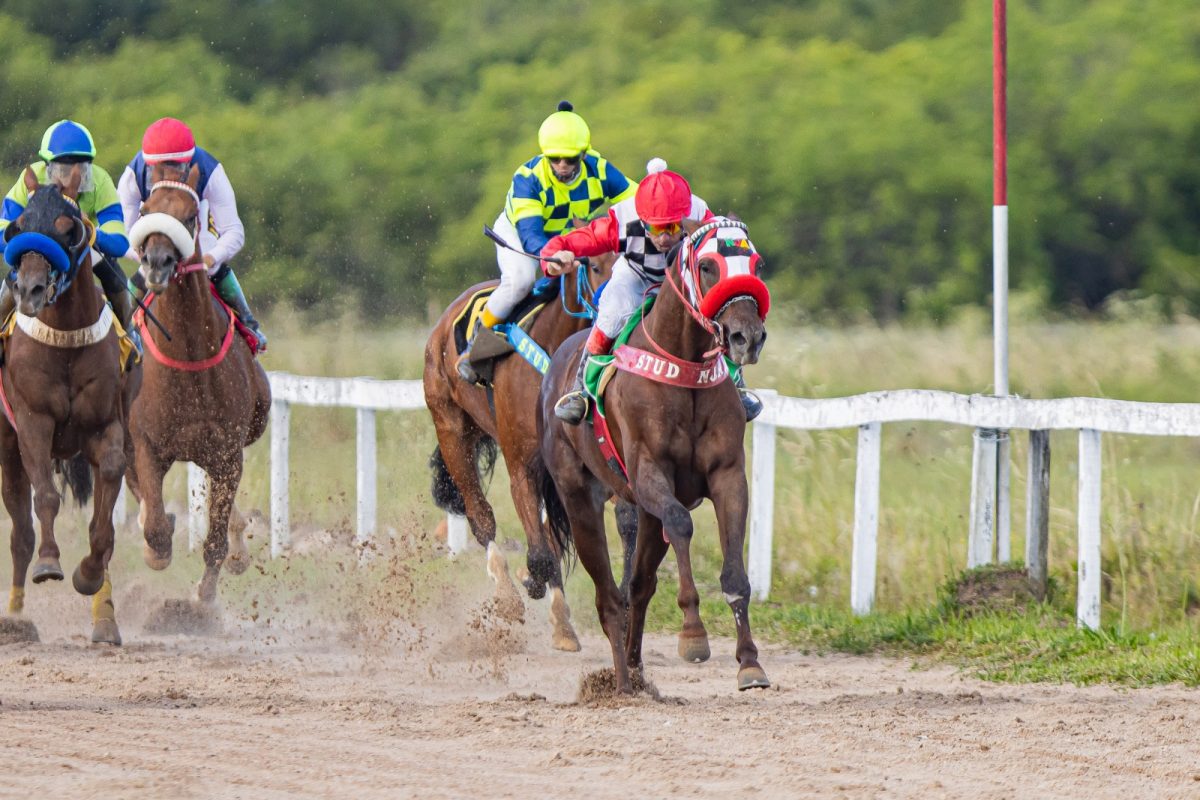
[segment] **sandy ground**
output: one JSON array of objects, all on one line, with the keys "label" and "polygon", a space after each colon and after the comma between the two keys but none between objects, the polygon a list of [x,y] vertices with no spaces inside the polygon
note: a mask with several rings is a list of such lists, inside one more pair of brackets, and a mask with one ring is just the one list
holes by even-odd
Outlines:
[{"label": "sandy ground", "polygon": [[1013,798],[1079,795],[1096,798],[1200,797],[1200,692],[1172,687],[1139,690],[986,684],[946,669],[881,658],[819,657],[764,646],[762,662],[775,685],[766,691],[736,692],[732,641],[714,640],[712,661],[697,666],[678,661],[673,638],[653,635],[647,642],[647,676],[663,697],[579,704],[581,678],[609,663],[606,643],[585,634],[583,653],[571,654],[550,650],[544,604],[531,604],[525,624],[504,624],[489,616],[482,596],[420,609],[408,622],[354,615],[348,625],[316,617],[292,625],[224,613],[218,635],[153,634],[148,611],[162,600],[134,584],[116,595],[126,643],[121,649],[88,645],[86,614],[68,585],[32,588],[29,616],[38,624],[42,642],[0,645],[0,797],[207,798],[465,798],[542,797],[637,798],[682,797]]}]

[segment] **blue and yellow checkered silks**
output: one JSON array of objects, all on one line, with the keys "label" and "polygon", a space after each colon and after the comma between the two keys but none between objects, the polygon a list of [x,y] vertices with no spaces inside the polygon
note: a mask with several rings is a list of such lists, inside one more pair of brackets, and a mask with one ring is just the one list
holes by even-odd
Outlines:
[{"label": "blue and yellow checkered silks", "polygon": [[517,169],[506,199],[505,214],[518,232],[523,250],[536,255],[550,238],[564,230],[572,218],[591,219],[607,203],[615,203],[634,195],[638,186],[595,151],[588,151],[582,161],[578,176],[571,184],[564,184],[555,177],[548,160],[540,154]]}]

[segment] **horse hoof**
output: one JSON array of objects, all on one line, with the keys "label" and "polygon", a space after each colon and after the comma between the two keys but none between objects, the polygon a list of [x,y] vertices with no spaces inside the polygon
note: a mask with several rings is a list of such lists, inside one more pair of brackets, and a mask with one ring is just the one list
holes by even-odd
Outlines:
[{"label": "horse hoof", "polygon": [[738,687],[739,691],[743,691],[754,688],[769,688],[770,683],[764,671],[761,667],[753,666],[748,666],[739,670],[738,677]]},{"label": "horse hoof", "polygon": [[94,644],[107,644],[116,646],[120,646],[122,642],[121,636],[117,625],[114,620],[102,619],[94,623],[91,641]]},{"label": "horse hoof", "polygon": [[566,631],[556,631],[553,635],[553,648],[560,651],[567,652],[579,652],[582,646],[573,630]]},{"label": "horse hoof", "polygon": [[246,572],[250,564],[250,557],[248,553],[239,553],[235,554],[231,553],[226,558],[223,564],[224,569],[234,575],[240,575]]},{"label": "horse hoof", "polygon": [[49,580],[56,580],[60,581],[64,579],[64,573],[57,558],[39,558],[33,569],[32,576],[32,580],[35,584],[39,584]]},{"label": "horse hoof", "polygon": [[144,562],[152,569],[159,571],[166,569],[170,565],[172,557],[170,551],[165,556],[160,554],[146,542],[143,547],[143,554]]},{"label": "horse hoof", "polygon": [[90,596],[94,595],[100,590],[104,583],[104,573],[102,572],[94,579],[87,579],[82,572],[81,567],[77,567],[73,574],[72,579],[73,585],[76,591],[83,595]]},{"label": "horse hoof", "polygon": [[711,651],[707,635],[695,636],[686,636],[680,634],[678,642],[678,653],[681,659],[690,663],[701,663],[707,661],[711,655]]}]

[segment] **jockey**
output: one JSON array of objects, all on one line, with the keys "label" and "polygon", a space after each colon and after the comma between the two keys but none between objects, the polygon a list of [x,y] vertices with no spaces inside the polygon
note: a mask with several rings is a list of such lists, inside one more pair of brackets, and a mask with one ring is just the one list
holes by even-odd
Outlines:
[{"label": "jockey", "polygon": [[590,129],[568,101],[561,101],[557,111],[546,118],[540,127],[538,137],[541,153],[518,168],[513,177],[504,208],[494,224],[494,230],[514,247],[518,241],[525,255],[497,246],[497,259],[501,277],[471,335],[471,341],[458,359],[457,368],[460,377],[471,383],[478,382],[478,376],[468,359],[471,347],[482,328],[490,329],[507,317],[519,302],[528,295],[538,275],[537,254],[552,236],[564,230],[573,218],[589,219],[605,202],[615,203],[632,196],[637,186],[598,153],[590,148]]},{"label": "jockey", "polygon": [[[129,332],[133,303],[126,277],[117,261],[130,248],[116,189],[110,175],[101,167],[93,163],[96,156],[96,148],[91,134],[82,124],[63,119],[51,125],[44,134],[38,154],[42,160],[29,166],[40,185],[52,182],[65,187],[76,171],[82,172],[77,201],[80,211],[96,226],[92,268],[121,324]],[[4,199],[0,219],[0,232],[16,220],[24,210],[30,196],[22,175]],[[15,300],[6,279],[0,294],[0,321],[6,320],[14,307]]]},{"label": "jockey", "polygon": [[[684,220],[702,223],[715,218],[705,201],[692,193],[689,184],[681,175],[667,170],[665,161],[657,157],[647,164],[648,175],[640,184],[634,197],[613,205],[605,217],[595,220],[586,227],[553,237],[541,251],[547,274],[559,275],[578,266],[577,258],[609,252],[620,253],[610,280],[601,295],[596,321],[587,340],[573,387],[555,406],[555,416],[571,425],[579,425],[587,411],[587,398],[584,391],[584,376],[589,357],[607,354],[617,336],[648,293],[656,290],[665,279],[670,253],[682,240],[685,233],[682,226]],[[744,387],[739,374],[736,383],[748,421],[754,419],[762,410],[761,402]]]},{"label": "jockey", "polygon": [[[169,117],[157,120],[145,130],[142,147],[124,171],[117,186],[127,228],[131,228],[141,216],[141,206],[152,190],[151,173],[153,165],[161,165],[163,180],[185,182],[193,164],[199,168],[199,182],[195,190],[201,201],[199,220],[206,220],[199,233],[199,244],[209,276],[221,297],[258,339],[259,351],[266,351],[267,338],[251,312],[242,289],[229,263],[244,246],[244,227],[238,214],[234,191],[223,165],[207,151],[196,146],[193,133],[183,121]],[[140,254],[130,248],[127,257],[140,261]]]}]

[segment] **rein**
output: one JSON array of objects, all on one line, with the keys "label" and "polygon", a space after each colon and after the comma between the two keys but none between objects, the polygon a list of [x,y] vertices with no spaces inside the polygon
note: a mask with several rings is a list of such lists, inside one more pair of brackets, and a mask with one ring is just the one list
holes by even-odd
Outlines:
[{"label": "rein", "polygon": [[579,319],[595,320],[597,315],[597,309],[594,304],[596,290],[592,288],[590,281],[585,280],[582,274],[585,267],[581,266],[575,273],[576,281],[576,302],[582,311],[572,311],[568,306],[565,291],[560,291],[560,299],[563,310],[568,316]]}]

